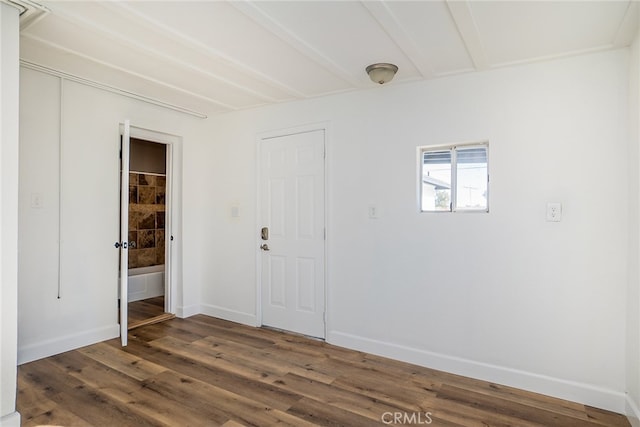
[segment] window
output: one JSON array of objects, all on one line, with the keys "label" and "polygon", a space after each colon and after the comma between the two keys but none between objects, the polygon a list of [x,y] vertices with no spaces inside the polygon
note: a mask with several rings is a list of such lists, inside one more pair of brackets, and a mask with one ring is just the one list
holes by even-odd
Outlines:
[{"label": "window", "polygon": [[477,144],[457,145],[434,147],[423,147],[419,148],[420,158],[420,207],[422,212],[458,212],[463,211],[488,212],[488,143],[475,143]]}]

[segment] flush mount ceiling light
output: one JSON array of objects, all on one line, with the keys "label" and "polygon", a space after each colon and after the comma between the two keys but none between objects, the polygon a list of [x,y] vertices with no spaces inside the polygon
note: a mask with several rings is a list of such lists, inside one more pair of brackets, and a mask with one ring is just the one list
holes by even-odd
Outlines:
[{"label": "flush mount ceiling light", "polygon": [[392,80],[399,68],[396,65],[388,63],[375,63],[377,64],[372,64],[366,67],[366,71],[372,81],[379,84],[384,84]]}]

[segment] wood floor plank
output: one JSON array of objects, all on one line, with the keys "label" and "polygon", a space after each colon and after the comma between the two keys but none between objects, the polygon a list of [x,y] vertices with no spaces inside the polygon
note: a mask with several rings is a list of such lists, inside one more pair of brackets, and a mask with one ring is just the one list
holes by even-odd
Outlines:
[{"label": "wood floor plank", "polygon": [[442,399],[454,401],[459,404],[492,413],[499,414],[513,418],[523,422],[534,419],[544,425],[560,425],[568,427],[579,426],[584,425],[586,421],[583,417],[577,418],[551,411],[543,410],[527,405],[464,389],[446,384],[443,384],[437,394],[438,399]]},{"label": "wood floor plank", "polygon": [[195,378],[179,375],[170,371],[166,372],[144,382],[146,387],[164,396],[172,397],[183,402],[193,413],[202,412],[206,407],[206,412],[200,414],[205,418],[213,421],[222,423],[228,420],[234,420],[249,425],[270,425],[274,423],[295,424],[296,420],[284,413],[284,409],[288,409],[290,405],[283,409],[274,408],[254,399],[245,396],[241,389],[234,392],[217,387]]},{"label": "wood floor plank", "polygon": [[19,366],[17,406],[23,417],[23,426],[50,425],[79,426],[209,426],[328,425],[349,427],[387,425],[395,416],[405,423],[420,421],[424,424],[426,413],[431,417],[432,425],[442,427],[573,427],[630,427],[625,416],[571,402],[333,346],[317,340],[269,329],[251,327],[202,315],[197,315],[187,319],[174,319],[158,324],[143,326],[129,333],[129,345],[123,348],[115,339]]},{"label": "wood floor plank", "polygon": [[210,337],[201,340],[195,341],[194,345],[211,351],[215,351],[217,356],[226,360],[231,360],[233,364],[240,364],[264,371],[284,375],[290,372],[318,381],[329,384],[335,380],[335,375],[327,371],[321,372],[313,367],[319,365],[325,358],[319,354],[302,356],[293,352],[272,351],[271,349],[255,348],[243,343]]},{"label": "wood floor plank", "polygon": [[92,346],[79,349],[78,352],[85,355],[118,371],[139,380],[143,380],[166,370],[163,366],[149,362],[145,360],[114,348],[104,343],[99,343]]},{"label": "wood floor plank", "polygon": [[244,376],[251,379],[258,380],[274,377],[278,378],[287,372],[285,367],[281,367],[276,370],[272,370],[272,366],[267,366],[257,360],[250,364],[243,363],[243,360],[231,360],[222,353],[220,353],[213,349],[194,346],[189,343],[178,340],[169,336],[153,341],[152,345],[170,352],[176,354],[191,358],[204,365],[216,366],[229,372]]},{"label": "wood floor plank", "polygon": [[629,422],[625,416],[607,411],[597,408],[586,406],[585,408],[587,419],[592,423],[598,424],[603,426],[614,427],[624,427],[628,426]]},{"label": "wood floor plank", "polygon": [[423,405],[431,415],[435,425],[440,426],[449,423],[466,427],[550,427],[531,420],[524,420],[464,404],[446,399],[441,399],[430,395],[423,403]]},{"label": "wood floor plank", "polygon": [[128,323],[130,324],[138,322],[160,315],[164,313],[164,296],[160,296],[142,300],[134,301],[128,303]]},{"label": "wood floor plank", "polygon": [[347,390],[342,389],[334,385],[330,385],[291,373],[289,373],[281,379],[276,380],[275,383],[306,397],[317,400],[329,406],[346,410],[370,419],[376,421],[380,421],[381,414],[388,412],[397,412],[406,411],[406,408],[389,405],[374,398],[362,394]]},{"label": "wood floor plank", "polygon": [[109,398],[98,390],[87,386],[79,380],[69,376],[49,360],[45,359],[43,361],[33,362],[20,367],[27,384],[44,390],[46,397],[56,403],[58,408],[62,408],[61,414],[71,413],[84,421],[84,425],[104,426],[117,425],[125,425],[152,426],[157,424],[150,419],[135,413],[119,402]]},{"label": "wood floor plank", "polygon": [[372,420],[355,413],[328,405],[320,401],[305,397],[292,406],[287,412],[302,420],[306,421],[312,425],[331,426],[367,426],[373,424]]}]

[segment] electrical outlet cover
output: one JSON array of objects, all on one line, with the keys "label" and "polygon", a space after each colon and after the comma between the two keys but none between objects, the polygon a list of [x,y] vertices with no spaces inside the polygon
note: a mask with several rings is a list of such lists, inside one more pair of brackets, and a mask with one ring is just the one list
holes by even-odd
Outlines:
[{"label": "electrical outlet cover", "polygon": [[555,202],[548,202],[547,205],[546,216],[546,220],[550,222],[560,222],[562,219],[562,204]]}]

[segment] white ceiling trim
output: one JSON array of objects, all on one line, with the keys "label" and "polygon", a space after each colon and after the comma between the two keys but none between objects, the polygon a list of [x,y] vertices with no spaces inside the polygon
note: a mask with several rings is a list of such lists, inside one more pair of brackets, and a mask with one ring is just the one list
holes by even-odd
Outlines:
[{"label": "white ceiling trim", "polygon": [[63,51],[90,61],[144,80],[155,84],[184,94],[207,102],[211,104],[216,105],[230,111],[240,110],[239,108],[224,103],[179,87],[139,73],[135,72],[88,55],[66,47],[57,44],[28,33],[24,33],[22,36],[59,50]]},{"label": "white ceiling trim", "polygon": [[62,79],[72,81],[95,88],[142,101],[148,103],[203,119],[207,118],[206,114],[173,104],[128,91],[98,82],[67,73],[20,59],[20,65],[23,67],[58,77]]},{"label": "white ceiling trim", "polygon": [[28,0],[0,0],[0,2],[14,7],[19,10],[19,14],[20,30],[23,31],[47,15],[50,11],[48,8],[38,3]]},{"label": "white ceiling trim", "polygon": [[156,32],[161,32],[165,36],[169,37],[174,41],[190,48],[197,49],[204,54],[216,60],[221,60],[242,72],[250,75],[268,85],[287,93],[290,97],[305,98],[309,96],[294,88],[283,83],[247,65],[212,48],[198,40],[178,31],[173,28],[158,21],[145,14],[134,9],[129,6],[124,2],[110,2],[108,1],[103,3],[116,10],[120,8],[129,14],[134,15],[145,23],[147,27]]},{"label": "white ceiling trim", "polygon": [[475,66],[476,70],[482,70],[490,68],[490,64],[485,50],[468,1],[452,0],[446,0],[447,5],[469,54]]},{"label": "white ceiling trim", "polygon": [[292,31],[288,29],[272,16],[251,1],[233,1],[228,4],[232,6],[266,30],[273,34],[303,55],[328,71],[337,77],[356,87],[361,87],[362,83],[360,79],[355,79],[351,74],[337,64],[324,54],[312,46]]},{"label": "white ceiling trim", "polygon": [[502,68],[540,62],[555,60],[575,56],[583,55],[605,51],[612,49],[612,45],[608,44],[603,46],[593,48],[583,49],[568,52],[564,52],[557,54],[535,57],[518,60],[499,63],[491,64],[491,68]]},{"label": "white ceiling trim", "polygon": [[383,1],[361,1],[362,5],[368,10],[371,15],[392,40],[412,63],[424,78],[433,78],[436,74],[430,62],[419,47],[413,38],[404,30],[402,25],[397,18],[389,8]]},{"label": "white ceiling trim", "polygon": [[[147,45],[142,44],[131,39],[123,36],[121,34],[95,22],[71,13],[67,10],[62,10],[58,8],[54,11],[59,16],[87,29],[100,32],[106,37],[119,43],[142,50],[146,53],[148,53],[155,57],[176,65],[190,70],[233,87],[267,102],[278,102],[280,101],[270,96],[252,89],[211,72],[203,69],[185,61],[179,60],[172,56],[163,53]],[[236,109],[241,107],[235,106]]]}]

